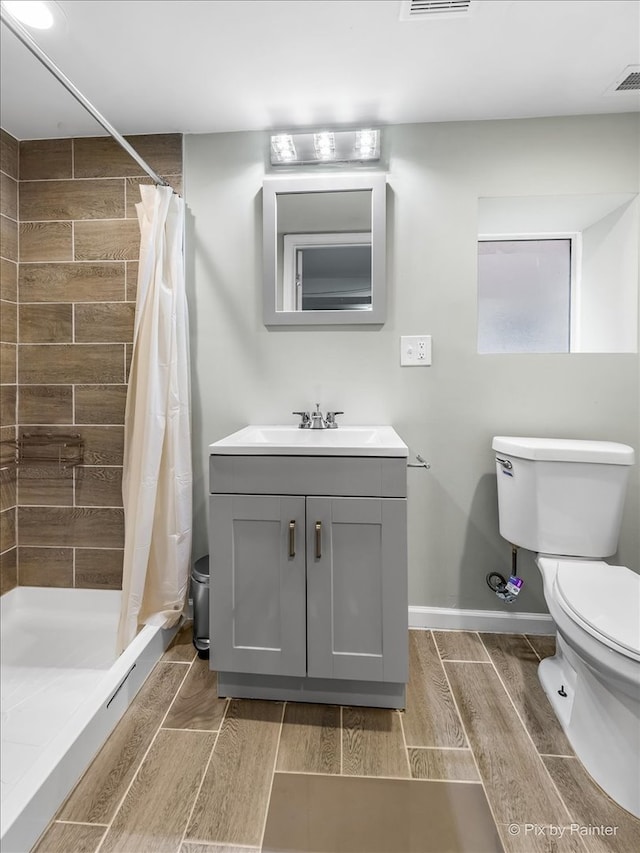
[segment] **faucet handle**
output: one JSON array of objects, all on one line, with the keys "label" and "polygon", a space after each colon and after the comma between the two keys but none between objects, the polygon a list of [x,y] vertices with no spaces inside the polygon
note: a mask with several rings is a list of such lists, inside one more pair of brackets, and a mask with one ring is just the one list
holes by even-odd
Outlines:
[{"label": "faucet handle", "polygon": [[326,418],[325,420],[327,428],[334,429],[338,428],[338,424],[335,419],[337,415],[345,414],[343,411],[330,411],[326,413]]},{"label": "faucet handle", "polygon": [[303,411],[295,411],[291,414],[300,415],[301,419],[299,426],[300,429],[309,428],[311,421],[310,417],[309,412]]}]

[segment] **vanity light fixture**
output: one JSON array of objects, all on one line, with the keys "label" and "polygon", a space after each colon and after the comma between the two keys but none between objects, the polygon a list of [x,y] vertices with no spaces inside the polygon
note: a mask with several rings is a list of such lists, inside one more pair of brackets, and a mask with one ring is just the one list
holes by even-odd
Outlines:
[{"label": "vanity light fixture", "polygon": [[326,163],[372,162],[380,159],[380,129],[358,129],[345,131],[325,131],[297,133],[282,133],[271,136],[271,165],[278,166]]},{"label": "vanity light fixture", "polygon": [[271,136],[271,162],[286,163],[295,162],[297,158],[296,150],[293,142],[293,138],[291,134],[280,134]]},{"label": "vanity light fixture", "polygon": [[318,159],[325,161],[335,159],[335,138],[333,132],[322,132],[314,134],[314,148]]},{"label": "vanity light fixture", "polygon": [[362,159],[375,159],[377,153],[379,157],[378,144],[379,146],[379,131],[367,130],[356,131],[356,137],[355,146],[356,150],[360,155]]},{"label": "vanity light fixture", "polygon": [[54,17],[50,9],[46,3],[41,0],[2,0],[2,7],[15,19],[21,23],[32,28],[39,29],[48,29],[52,27],[54,23]]}]

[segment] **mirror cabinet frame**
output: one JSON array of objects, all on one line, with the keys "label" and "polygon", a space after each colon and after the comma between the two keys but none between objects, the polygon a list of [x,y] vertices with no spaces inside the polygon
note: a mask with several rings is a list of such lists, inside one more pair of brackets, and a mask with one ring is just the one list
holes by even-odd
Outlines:
[{"label": "mirror cabinet frame", "polygon": [[[386,318],[386,175],[381,173],[344,174],[291,176],[272,176],[264,178],[263,187],[263,316],[265,325],[294,325],[383,324]],[[371,190],[371,252],[372,304],[370,310],[339,310],[277,311],[278,263],[277,242],[278,238],[277,221],[278,196],[295,193],[312,193],[343,192],[357,190]]]}]

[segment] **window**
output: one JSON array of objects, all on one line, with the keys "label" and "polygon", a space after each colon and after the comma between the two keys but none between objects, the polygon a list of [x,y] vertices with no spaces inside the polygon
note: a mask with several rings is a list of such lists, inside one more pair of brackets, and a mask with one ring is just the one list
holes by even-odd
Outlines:
[{"label": "window", "polygon": [[593,193],[567,195],[478,197],[478,353],[630,353],[637,352],[638,330],[638,272],[640,225],[640,201],[636,193]]},{"label": "window", "polygon": [[478,353],[519,353],[524,352],[565,353],[571,351],[571,313],[574,285],[578,235],[572,234],[553,235],[517,235],[505,237],[480,237],[478,248]]}]

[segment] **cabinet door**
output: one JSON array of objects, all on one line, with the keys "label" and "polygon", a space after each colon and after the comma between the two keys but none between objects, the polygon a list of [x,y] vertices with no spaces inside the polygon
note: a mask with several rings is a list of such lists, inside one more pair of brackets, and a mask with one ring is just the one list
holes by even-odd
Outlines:
[{"label": "cabinet door", "polygon": [[406,501],[401,499],[353,498],[314,498],[307,498],[307,664],[309,677],[399,682],[407,681],[408,659],[407,557],[406,552]]},{"label": "cabinet door", "polygon": [[306,671],[305,523],[305,505],[303,497],[227,495],[211,495],[210,500],[209,532],[211,587],[211,667],[220,671],[247,672],[261,674],[304,675]]}]

